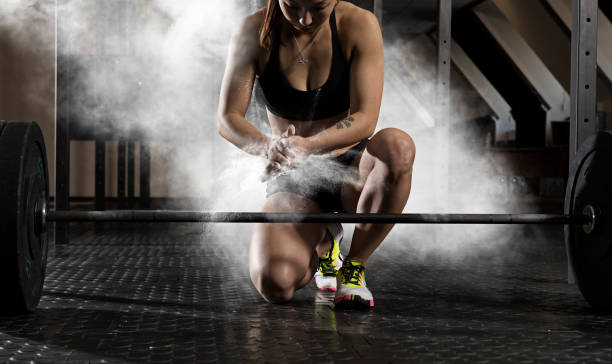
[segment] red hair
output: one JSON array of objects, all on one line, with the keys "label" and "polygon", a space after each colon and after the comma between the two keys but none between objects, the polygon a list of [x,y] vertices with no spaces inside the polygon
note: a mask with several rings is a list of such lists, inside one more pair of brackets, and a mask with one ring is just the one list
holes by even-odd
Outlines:
[{"label": "red hair", "polygon": [[276,43],[278,39],[278,35],[279,27],[282,21],[283,16],[277,0],[268,0],[263,24],[262,25],[260,31],[259,41],[261,46],[266,49],[270,49],[274,43]]}]

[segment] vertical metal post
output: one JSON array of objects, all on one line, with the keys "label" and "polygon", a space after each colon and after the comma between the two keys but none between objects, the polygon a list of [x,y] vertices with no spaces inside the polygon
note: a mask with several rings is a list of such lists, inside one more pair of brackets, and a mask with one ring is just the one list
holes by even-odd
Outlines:
[{"label": "vertical metal post", "polygon": [[[96,127],[94,127],[95,153],[94,159],[95,173],[95,186],[94,190],[95,200],[95,208],[98,210],[104,210],[105,186],[105,175],[106,159],[105,140],[106,136]],[[103,1],[96,1],[95,32],[96,51],[95,58],[95,67],[98,74],[103,70],[103,65],[106,61],[106,55],[105,39],[106,31],[106,20],[107,10]],[[96,102],[103,105],[106,109],[105,100],[102,100],[98,95]],[[96,120],[96,126],[101,122],[106,123],[108,120]],[[95,84],[91,86],[95,89],[100,87],[100,85]]]},{"label": "vertical metal post", "polygon": [[[598,0],[573,0],[572,16],[571,69],[571,112],[569,149],[570,163],[584,140],[597,131],[598,125],[596,106],[597,53],[598,9]],[[568,283],[575,283],[575,274],[568,259]],[[571,256],[568,250],[568,257]]]},{"label": "vertical metal post", "polygon": [[573,0],[572,16],[573,20],[572,30],[571,81],[571,111],[570,134],[570,161],[584,140],[589,136],[597,131],[598,125],[596,107],[597,54],[598,0]]},{"label": "vertical metal post", "polygon": [[[66,21],[66,9],[67,5],[65,0],[58,0],[56,8],[56,98],[56,113],[55,117],[56,121],[55,134],[55,210],[67,210],[70,208],[69,203],[69,194],[70,180],[69,176],[70,156],[69,123],[69,117],[70,113],[69,104],[69,97],[70,65],[66,56],[69,52],[69,45],[67,41],[67,32],[64,25]],[[56,244],[67,244],[69,241],[68,223],[55,223],[55,239]]]},{"label": "vertical metal post", "polygon": [[436,209],[443,209],[448,206],[449,190],[450,152],[449,154],[450,140],[450,124],[449,120],[450,116],[450,92],[451,32],[452,0],[438,0],[439,9],[438,16],[438,26],[437,41],[438,45],[437,76],[436,84],[437,90],[437,104],[439,108],[436,113],[436,125],[435,129],[436,137],[436,165],[435,172]]},{"label": "vertical metal post", "polygon": [[135,187],[135,148],[133,140],[128,140],[128,160],[127,175],[128,177],[127,181],[128,185],[128,206],[132,208],[134,203]]},{"label": "vertical metal post", "polygon": [[105,210],[105,183],[106,151],[104,137],[97,136],[95,143],[95,206],[96,210]]},{"label": "vertical metal post", "polygon": [[382,28],[383,14],[383,0],[373,0],[373,11],[375,16],[377,17],[378,21]]},{"label": "vertical metal post", "polygon": [[[132,30],[133,20],[133,1],[123,0],[119,0],[119,21],[121,45],[119,59],[122,61],[128,59],[129,57],[133,57],[133,37],[131,36],[133,29]],[[125,140],[119,139],[118,144],[117,175],[117,197],[120,209],[125,207],[125,189],[126,167],[125,163],[126,151],[126,144]],[[113,124],[118,121],[113,120]]]},{"label": "vertical metal post", "polygon": [[143,137],[140,144],[140,195],[141,207],[150,207],[150,146],[148,141]]},{"label": "vertical metal post", "polygon": [[126,170],[125,166],[126,152],[126,142],[123,140],[119,140],[118,145],[118,153],[117,176],[118,189],[117,192],[119,205],[122,209],[125,205],[125,186]]},{"label": "vertical metal post", "polygon": [[452,0],[438,0],[439,10],[438,22],[437,53],[438,57],[437,64],[437,83],[439,95],[443,97],[442,101],[446,103],[447,108],[450,97],[450,87],[451,53],[451,36]]}]

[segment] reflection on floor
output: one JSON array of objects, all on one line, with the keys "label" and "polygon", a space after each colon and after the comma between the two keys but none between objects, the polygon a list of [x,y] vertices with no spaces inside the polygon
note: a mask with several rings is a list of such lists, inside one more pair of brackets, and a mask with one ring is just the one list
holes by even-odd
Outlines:
[{"label": "reflection on floor", "polygon": [[392,236],[370,261],[367,278],[376,300],[376,309],[364,312],[336,311],[332,309],[333,294],[317,292],[312,285],[298,292],[291,304],[269,305],[261,299],[249,281],[246,263],[246,242],[236,241],[194,225],[140,225],[124,226],[108,224],[104,227],[87,225],[74,228],[71,245],[57,246],[54,259],[50,261],[44,294],[38,311],[30,316],[0,318],[0,361],[69,362],[232,362],[412,362],[454,361],[471,362],[534,362],[547,361],[576,362],[612,361],[611,318],[594,313],[585,303],[576,288],[567,284],[563,237],[558,228],[513,227],[515,232],[525,232],[542,240],[538,244],[515,242],[509,259],[494,258],[487,250],[459,262],[439,256],[427,258],[410,250],[410,237]]}]

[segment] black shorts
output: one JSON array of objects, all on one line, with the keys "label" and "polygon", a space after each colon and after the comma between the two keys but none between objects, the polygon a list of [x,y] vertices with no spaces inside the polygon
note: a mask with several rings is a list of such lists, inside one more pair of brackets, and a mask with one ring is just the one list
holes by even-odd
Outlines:
[{"label": "black shorts", "polygon": [[275,178],[267,183],[266,192],[266,197],[279,192],[285,192],[297,194],[305,197],[317,203],[324,212],[345,212],[342,205],[341,196],[341,187],[346,182],[355,182],[358,177],[358,173],[357,169],[351,170],[349,167],[355,158],[366,146],[369,139],[365,139],[360,142],[336,158],[316,161],[310,161]]}]

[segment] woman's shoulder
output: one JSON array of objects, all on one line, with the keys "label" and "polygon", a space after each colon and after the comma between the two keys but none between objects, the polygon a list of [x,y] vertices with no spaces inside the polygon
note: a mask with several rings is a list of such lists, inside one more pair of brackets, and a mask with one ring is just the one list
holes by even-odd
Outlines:
[{"label": "woman's shoulder", "polygon": [[378,27],[378,23],[375,15],[370,11],[353,4],[347,1],[340,1],[336,7],[336,14],[337,22],[341,24],[342,26],[352,28],[357,28],[362,27],[366,24],[370,24],[375,23]]},{"label": "woman's shoulder", "polygon": [[234,30],[232,38],[232,42],[235,48],[240,50],[243,58],[254,60],[258,59],[261,51],[262,50],[259,41],[259,31],[263,22],[265,14],[265,9],[262,9],[246,16],[241,19]]},{"label": "woman's shoulder", "polygon": [[380,33],[380,26],[376,17],[371,11],[361,8],[347,1],[341,1],[336,8],[336,16],[337,26],[340,38],[347,50],[349,58],[352,53],[352,49],[365,41],[373,39],[370,35]]},{"label": "woman's shoulder", "polygon": [[246,35],[252,35],[258,33],[260,28],[263,23],[265,16],[265,8],[263,8],[242,18],[238,25],[237,32]]}]

